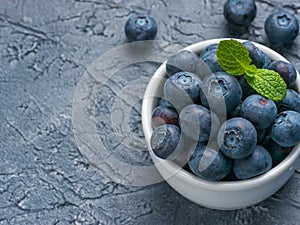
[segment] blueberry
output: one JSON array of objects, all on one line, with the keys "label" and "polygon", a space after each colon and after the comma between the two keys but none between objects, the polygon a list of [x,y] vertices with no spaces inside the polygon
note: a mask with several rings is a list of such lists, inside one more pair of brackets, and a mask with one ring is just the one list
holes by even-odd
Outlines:
[{"label": "blueberry", "polygon": [[262,67],[264,63],[264,59],[261,57],[260,56],[259,52],[261,51],[250,41],[245,41],[247,42],[243,42],[243,44],[247,49],[249,53],[249,57],[251,58],[253,64],[258,67],[260,68]]},{"label": "blueberry", "polygon": [[281,46],[283,46],[290,45],[294,40],[297,36],[299,31],[299,23],[296,17],[287,11],[281,10],[270,15],[266,20],[264,26],[264,28],[270,43],[274,45]]},{"label": "blueberry", "polygon": [[239,112],[241,112],[242,100],[235,108],[228,112],[228,117],[230,118],[237,117],[241,117],[241,113]]},{"label": "blueberry", "polygon": [[166,66],[166,70],[169,77],[170,76],[175,73],[177,72],[184,71],[190,72],[195,74],[197,71],[197,64],[199,60],[199,58],[195,53],[185,50],[181,50],[183,51],[180,51],[176,54],[175,55],[168,58]]},{"label": "blueberry", "polygon": [[144,14],[140,14],[136,15],[132,15],[127,21],[125,25],[125,33],[127,37],[130,42],[135,41],[147,40],[151,40],[155,38],[157,31],[157,25],[154,19],[150,15]]},{"label": "blueberry", "polygon": [[277,102],[278,107],[278,111],[280,112],[288,110],[296,111],[296,112],[300,113],[300,95],[295,91],[291,89],[287,89],[285,98],[282,100]]},{"label": "blueberry", "polygon": [[300,141],[300,113],[294,111],[286,110],[288,111],[284,111],[277,115],[276,119],[271,129],[270,134],[271,139],[275,142],[281,146],[286,147],[291,147]]},{"label": "blueberry", "polygon": [[254,126],[258,129],[264,129],[270,127],[273,123],[277,114],[277,109],[276,105],[273,101],[266,98],[260,95],[256,94],[252,95],[251,95],[244,100],[242,104],[241,112],[241,116],[246,119],[247,119],[252,122]]},{"label": "blueberry", "polygon": [[279,145],[275,142],[274,141],[270,141],[266,147],[270,154],[272,158],[272,163],[273,167],[274,167],[280,163],[280,162],[284,160],[286,156],[290,153],[291,148],[289,147],[283,147]]},{"label": "blueberry", "polygon": [[295,82],[297,77],[297,73],[296,70],[292,64],[283,61],[277,60],[279,61],[274,61],[269,65],[268,69],[273,70],[279,73],[284,80],[288,87],[291,87]]},{"label": "blueberry", "polygon": [[268,171],[272,168],[272,159],[270,153],[263,147],[258,145],[254,147],[254,149],[253,153],[247,157],[242,159],[235,159],[233,163],[233,169],[234,173],[238,179],[246,179],[254,177],[262,174],[267,172]]},{"label": "blueberry", "polygon": [[152,113],[152,125],[153,129],[154,129],[165,124],[171,124],[178,125],[178,120],[179,116],[176,110],[173,108],[161,106],[159,106],[155,108]]},{"label": "blueberry", "polygon": [[243,44],[247,49],[249,53],[249,57],[251,58],[253,64],[258,68],[267,68],[271,62],[268,56],[258,48],[251,42],[249,41],[245,41],[247,42],[243,42]]},{"label": "blueberry", "polygon": [[261,54],[263,54],[265,63],[264,64],[262,67],[264,69],[268,69],[269,65],[271,64],[271,60],[269,56],[265,53],[261,51]]},{"label": "blueberry", "polygon": [[177,72],[168,78],[165,83],[164,88],[164,97],[179,111],[184,107],[189,104],[198,103],[199,101],[200,90],[202,85],[202,82],[198,76],[194,74],[187,72]]},{"label": "blueberry", "polygon": [[265,141],[266,134],[266,132],[267,134],[266,129],[256,129],[257,133],[257,143],[259,144],[263,143],[264,139]]},{"label": "blueberry", "polygon": [[230,75],[225,72],[219,72],[212,74],[207,77],[203,80],[203,89],[200,93],[201,102],[205,107],[209,108],[216,113],[219,114],[223,113],[227,111],[228,112],[235,108],[240,102],[242,97],[242,90],[238,81],[234,76]]},{"label": "blueberry", "polygon": [[162,106],[172,108],[174,108],[174,106],[168,101],[164,98],[161,98],[159,101],[159,105]]},{"label": "blueberry", "polygon": [[211,44],[206,47],[201,51],[200,56],[200,57],[204,56],[207,52],[209,52],[213,50],[217,50],[218,46],[218,43],[213,43],[215,44]]},{"label": "blueberry", "polygon": [[270,133],[271,128],[267,128],[269,129],[265,129],[266,133],[263,141],[260,143],[258,144],[262,145],[262,146],[267,148],[268,144],[273,140],[270,138],[269,132]]},{"label": "blueberry", "polygon": [[239,83],[242,89],[243,94],[242,96],[242,100],[243,100],[249,96],[253,94],[257,93],[255,90],[251,88],[244,77],[245,76],[240,76],[239,79]]},{"label": "blueberry", "polygon": [[218,133],[218,143],[220,147],[222,152],[228,157],[236,159],[240,159],[245,157],[251,154],[254,150],[254,148],[257,143],[257,133],[255,128],[252,123],[245,119],[240,117],[236,117],[228,120],[223,123]]},{"label": "blueberry", "polygon": [[187,136],[198,142],[207,142],[211,136],[213,137],[217,132],[219,128],[219,120],[217,116],[212,112],[202,106],[194,104],[191,104],[182,109],[182,110],[179,115],[179,121],[182,132]]},{"label": "blueberry", "polygon": [[200,61],[205,63],[211,71],[211,72],[215,72],[224,71],[221,67],[219,63],[218,64],[218,59],[216,53],[217,49],[212,49],[212,50],[207,52],[207,53],[200,57]]},{"label": "blueberry", "polygon": [[208,180],[220,180],[227,176],[231,171],[232,166],[232,162],[229,158],[225,157],[222,153],[215,148],[200,144],[198,144],[188,164],[192,172],[199,177]]},{"label": "blueberry", "polygon": [[226,181],[237,181],[238,179],[235,175],[233,171],[233,167],[230,172],[223,180]]},{"label": "blueberry", "polygon": [[174,157],[172,157],[172,153],[176,152],[174,150],[179,151],[180,148],[183,148],[183,142],[181,136],[180,128],[178,126],[169,124],[165,124],[165,125],[160,126],[154,130],[151,136],[150,143],[152,149],[156,156],[157,156],[163,159],[174,159]]},{"label": "blueberry", "polygon": [[225,4],[224,3],[223,13],[225,18],[229,23],[234,25],[237,26],[248,26],[254,19],[255,18],[257,9],[256,8],[255,1],[253,0],[227,0]]}]

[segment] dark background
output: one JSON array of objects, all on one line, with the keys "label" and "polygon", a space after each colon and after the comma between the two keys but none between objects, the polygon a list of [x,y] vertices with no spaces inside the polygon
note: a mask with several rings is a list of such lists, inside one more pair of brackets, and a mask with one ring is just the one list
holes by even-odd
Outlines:
[{"label": "dark background", "polygon": [[[100,171],[92,167],[81,154],[75,142],[72,127],[72,103],[77,85],[87,66],[107,51],[126,42],[123,28],[127,18],[134,13],[151,13],[158,23],[157,40],[164,40],[184,47],[199,41],[222,37],[238,37],[255,41],[269,46],[265,36],[263,25],[267,16],[278,8],[283,8],[295,14],[299,20],[300,2],[295,0],[276,1],[266,0],[257,0],[257,16],[247,32],[241,36],[232,35],[229,31],[222,15],[224,0],[129,0],[101,1],[91,0],[1,0],[0,5],[0,184],[0,224],[132,224],[174,224],[178,225],[189,224],[300,224],[300,168],[280,191],[262,203],[245,209],[233,211],[222,211],[212,210],[195,205],[178,194],[164,182],[145,187],[133,187],[117,184],[102,176]],[[98,111],[99,135],[109,147],[114,141],[106,138],[109,128],[104,133],[102,127],[110,127],[108,99],[113,98],[114,92],[109,88],[105,88],[99,96],[97,104],[102,110]],[[152,76],[158,65],[153,63],[133,65],[120,72],[116,83],[121,87],[126,85],[126,80]],[[300,35],[291,47],[277,50],[293,63],[300,70]],[[143,141],[140,117],[140,104],[137,104],[132,119],[132,128]],[[149,157],[137,159],[148,161]]]}]

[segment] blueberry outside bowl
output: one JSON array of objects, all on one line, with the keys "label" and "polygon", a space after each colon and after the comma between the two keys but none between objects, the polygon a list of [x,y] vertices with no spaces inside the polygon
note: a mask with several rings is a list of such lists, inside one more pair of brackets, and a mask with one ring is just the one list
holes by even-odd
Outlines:
[{"label": "blueberry outside bowl", "polygon": [[[161,175],[171,187],[186,198],[199,205],[214,209],[229,210],[242,208],[254,205],[264,200],[272,195],[277,191],[285,184],[295,171],[298,161],[300,153],[300,144],[298,143],[281,163],[266,173],[257,177],[240,181],[209,181],[202,179],[183,169],[173,161],[163,160],[154,155],[150,146],[150,138],[153,131],[151,124],[151,113],[158,103],[158,98],[154,96],[161,96],[163,92],[163,86],[166,76],[166,61],[157,70],[150,81],[145,92],[142,108],[142,118],[143,128],[149,151],[157,169]],[[214,39],[196,43],[184,48],[198,54],[207,46],[225,39]],[[288,61],[276,52],[260,44],[254,43],[257,47],[264,52],[273,60],[277,60]],[[300,84],[299,72],[297,78],[295,89],[299,94]]]}]

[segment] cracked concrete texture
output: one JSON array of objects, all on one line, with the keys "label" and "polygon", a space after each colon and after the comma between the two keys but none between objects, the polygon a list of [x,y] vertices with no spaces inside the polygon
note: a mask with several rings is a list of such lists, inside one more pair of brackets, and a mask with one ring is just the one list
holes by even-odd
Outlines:
[{"label": "cracked concrete texture", "polygon": [[[155,224],[299,224],[300,194],[299,190],[300,180],[299,169],[282,189],[270,198],[256,206],[234,211],[219,211],[207,209],[193,204],[179,195],[164,182],[146,187],[129,187],[112,182],[90,165],[77,148],[72,131],[72,103],[78,82],[89,64],[107,51],[126,42],[123,30],[126,19],[132,14],[138,12],[151,13],[157,21],[159,30],[156,39],[178,44],[185,46],[203,40],[221,37],[237,37],[230,33],[222,14],[222,6],[225,1],[211,0],[172,1],[168,0],[133,0],[129,1],[117,0],[64,0],[60,1],[30,0],[2,0],[0,10],[0,103],[0,224]],[[135,155],[124,148],[111,136],[109,107],[116,94],[112,86],[106,86],[97,99],[96,121],[100,137],[108,148],[116,149],[115,154],[126,161],[128,156],[139,163],[147,164],[151,161],[148,154]],[[259,42],[268,45],[263,28],[264,19],[276,9],[281,7],[294,13],[300,20],[300,2],[293,0],[279,1],[257,0],[258,13],[248,32],[238,37]],[[116,74],[118,88],[124,87],[131,80],[151,76],[158,66],[154,63],[132,65]],[[299,52],[300,38],[288,49],[277,49],[300,70],[300,57]],[[131,121],[131,127],[136,139],[143,142],[139,112],[141,103],[137,103],[133,109]]]}]

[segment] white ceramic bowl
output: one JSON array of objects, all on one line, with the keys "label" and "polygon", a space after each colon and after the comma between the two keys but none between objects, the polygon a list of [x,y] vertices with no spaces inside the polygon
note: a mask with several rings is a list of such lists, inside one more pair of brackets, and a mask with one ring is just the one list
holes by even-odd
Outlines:
[{"label": "white ceramic bowl", "polygon": [[[168,182],[170,186],[183,196],[197,204],[210,208],[216,209],[229,210],[242,208],[253,205],[260,202],[269,197],[281,188],[285,184],[295,171],[298,161],[300,153],[300,143],[295,146],[287,157],[278,165],[266,173],[251,179],[239,181],[209,181],[202,179],[183,169],[173,161],[163,160],[155,156],[150,146],[150,138],[153,131],[151,124],[151,114],[153,110],[158,104],[158,99],[154,96],[161,96],[163,92],[163,87],[166,76],[165,61],[155,73],[149,83],[145,93],[142,108],[142,120],[144,132],[148,147],[152,158],[161,176]],[[207,46],[225,39],[214,39],[197,43],[184,48],[198,54]],[[269,48],[259,44],[253,43],[261,50],[270,56],[271,60],[278,60],[287,61],[284,57]],[[299,73],[298,74],[295,88],[299,93],[300,82],[299,77]]]}]

